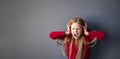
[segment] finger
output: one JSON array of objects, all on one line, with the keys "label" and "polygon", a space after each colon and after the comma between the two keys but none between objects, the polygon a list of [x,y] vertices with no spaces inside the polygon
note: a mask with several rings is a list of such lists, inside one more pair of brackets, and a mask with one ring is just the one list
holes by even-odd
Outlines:
[{"label": "finger", "polygon": [[87,27],[83,26],[83,29],[86,30],[86,28]]},{"label": "finger", "polygon": [[67,30],[70,30],[70,25],[67,25]]},{"label": "finger", "polygon": [[84,34],[87,35],[89,35],[86,27],[84,26],[83,25],[84,30]]},{"label": "finger", "polygon": [[84,25],[83,28],[84,32],[87,32],[87,29]]},{"label": "finger", "polygon": [[84,22],[85,24],[86,29],[87,28],[87,24],[88,23]]}]

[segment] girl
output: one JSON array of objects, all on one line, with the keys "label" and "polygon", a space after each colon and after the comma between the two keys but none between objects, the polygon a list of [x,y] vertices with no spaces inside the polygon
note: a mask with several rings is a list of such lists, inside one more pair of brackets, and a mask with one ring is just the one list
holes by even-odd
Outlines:
[{"label": "girl", "polygon": [[69,59],[88,59],[89,55],[89,48],[92,46],[90,45],[94,43],[98,40],[101,40],[105,38],[106,34],[104,32],[98,31],[89,31],[87,30],[87,26],[83,19],[79,17],[75,17],[71,19],[70,20],[67,25],[67,31],[54,31],[50,33],[50,37],[55,40],[63,40],[62,45],[66,47],[66,55],[68,58]]}]

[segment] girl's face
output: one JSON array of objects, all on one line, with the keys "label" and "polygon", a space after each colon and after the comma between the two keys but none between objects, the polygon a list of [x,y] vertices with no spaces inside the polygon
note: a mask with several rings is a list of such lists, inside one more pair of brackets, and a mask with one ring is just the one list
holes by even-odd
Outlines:
[{"label": "girl's face", "polygon": [[75,39],[79,39],[79,38],[82,33],[82,26],[81,25],[77,23],[73,23],[71,26],[71,31],[72,35]]}]

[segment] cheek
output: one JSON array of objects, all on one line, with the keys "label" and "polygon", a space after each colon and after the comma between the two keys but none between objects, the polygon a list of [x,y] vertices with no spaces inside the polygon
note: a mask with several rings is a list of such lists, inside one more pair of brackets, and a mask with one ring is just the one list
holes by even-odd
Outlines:
[{"label": "cheek", "polygon": [[81,30],[77,32],[80,34],[82,34],[82,30]]},{"label": "cheek", "polygon": [[81,31],[77,32],[80,34],[83,32]]}]

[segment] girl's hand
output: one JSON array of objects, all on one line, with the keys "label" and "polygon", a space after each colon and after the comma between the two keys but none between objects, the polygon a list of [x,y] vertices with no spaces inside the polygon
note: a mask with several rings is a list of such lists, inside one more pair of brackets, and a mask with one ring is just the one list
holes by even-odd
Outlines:
[{"label": "girl's hand", "polygon": [[65,35],[70,35],[71,34],[70,30],[66,30],[68,31],[65,31]]},{"label": "girl's hand", "polygon": [[70,23],[68,23],[67,26],[67,31],[70,31]]},{"label": "girl's hand", "polygon": [[88,23],[84,22],[86,28],[87,28],[87,24]]},{"label": "girl's hand", "polygon": [[88,30],[87,32],[87,27],[83,26],[84,33],[85,35],[89,35]]}]

